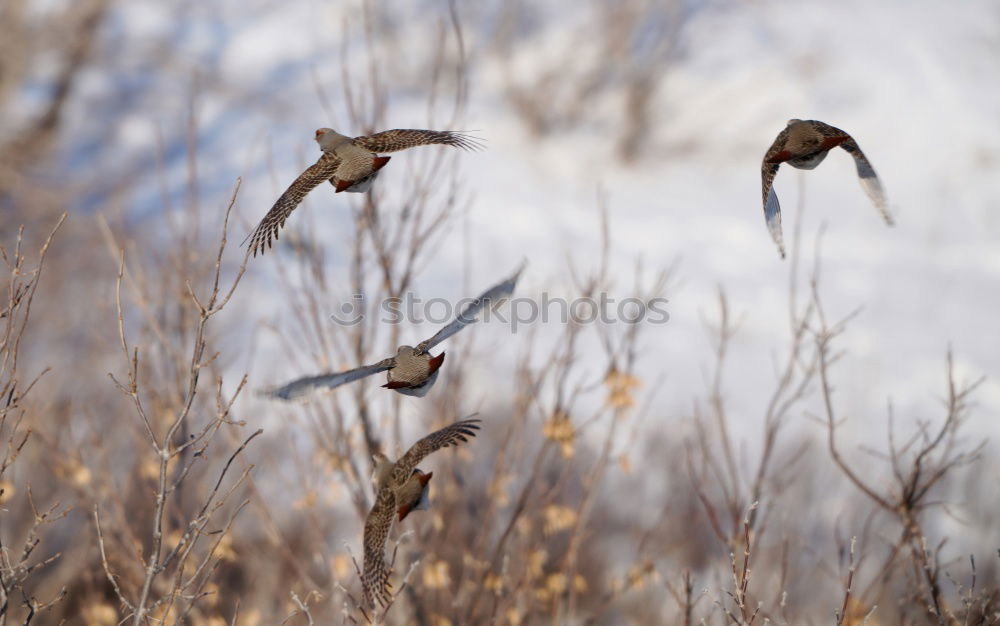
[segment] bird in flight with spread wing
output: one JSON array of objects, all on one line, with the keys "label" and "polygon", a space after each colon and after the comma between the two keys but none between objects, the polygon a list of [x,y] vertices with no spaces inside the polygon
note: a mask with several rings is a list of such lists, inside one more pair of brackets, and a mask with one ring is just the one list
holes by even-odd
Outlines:
[{"label": "bird in flight with spread wing", "polygon": [[423,145],[442,144],[468,150],[477,150],[483,148],[480,140],[462,132],[409,129],[396,129],[353,138],[342,135],[328,128],[322,128],[315,131],[315,138],[323,152],[320,158],[300,175],[279,198],[248,238],[251,250],[255,257],[259,249],[262,254],[278,236],[278,232],[292,212],[312,189],[329,180],[337,192],[364,192],[368,190],[381,169],[391,159],[378,153],[394,152]]},{"label": "bird in flight with spread wing", "polygon": [[365,521],[363,540],[364,555],[362,580],[365,602],[368,606],[373,606],[373,600],[384,606],[391,600],[389,580],[389,569],[384,556],[386,540],[395,518],[400,522],[413,510],[426,508],[428,483],[433,473],[423,473],[416,465],[425,457],[443,447],[454,446],[476,435],[481,423],[480,419],[463,419],[422,438],[394,463],[380,453],[375,456],[376,465],[373,477],[376,491],[376,500]]},{"label": "bird in flight with spread wing", "polygon": [[264,395],[287,400],[299,398],[318,388],[333,388],[387,370],[387,383],[382,386],[407,396],[424,397],[435,383],[444,360],[445,353],[434,356],[429,351],[467,326],[478,321],[479,314],[488,307],[494,307],[511,296],[518,280],[525,267],[524,263],[513,275],[485,291],[465,307],[456,318],[430,338],[414,346],[407,345],[399,346],[395,355],[372,364],[337,373],[329,373],[297,379],[280,387],[265,391]]},{"label": "bird in flight with spread wing", "polygon": [[795,168],[810,170],[815,168],[824,160],[831,149],[838,146],[846,151],[854,158],[861,185],[888,225],[893,225],[893,220],[887,206],[882,186],[871,164],[852,137],[844,131],[820,121],[792,119],[788,121],[786,128],[782,130],[764,156],[761,167],[762,193],[766,225],[783,259],[785,254],[781,224],[780,206],[772,185],[781,163],[787,163]]}]

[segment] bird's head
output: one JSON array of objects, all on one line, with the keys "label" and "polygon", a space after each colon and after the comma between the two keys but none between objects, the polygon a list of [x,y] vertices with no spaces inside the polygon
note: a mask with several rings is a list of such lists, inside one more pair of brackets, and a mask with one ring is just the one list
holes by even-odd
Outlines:
[{"label": "bird's head", "polygon": [[396,356],[399,357],[414,356],[416,353],[415,349],[411,346],[403,345],[398,347]]},{"label": "bird's head", "polygon": [[802,120],[795,118],[788,120],[786,126],[790,126],[797,123],[801,122]]},{"label": "bird's head", "polygon": [[346,137],[329,128],[324,128],[326,127],[315,130],[315,139],[324,151],[330,151],[335,149],[342,144],[350,140]]}]

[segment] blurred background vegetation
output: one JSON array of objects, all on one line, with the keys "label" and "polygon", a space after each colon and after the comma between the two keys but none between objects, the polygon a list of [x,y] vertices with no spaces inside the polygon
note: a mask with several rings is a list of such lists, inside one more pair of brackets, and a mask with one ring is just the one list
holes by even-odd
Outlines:
[{"label": "blurred background vegetation", "polygon": [[[194,3],[0,1],[0,240],[5,268],[0,347],[0,623],[390,624],[998,624],[997,451],[982,424],[996,407],[978,405],[981,379],[943,349],[929,357],[939,364],[896,406],[887,390],[854,388],[872,360],[894,361],[867,332],[868,351],[849,350],[862,299],[825,303],[824,281],[838,266],[800,225],[807,202],[785,202],[798,251],[772,287],[771,343],[733,360],[734,345],[750,333],[722,278],[701,286],[711,294],[691,337],[658,343],[667,327],[623,324],[535,324],[513,336],[499,324],[483,325],[450,340],[443,378],[423,402],[384,392],[369,380],[292,406],[255,398],[253,390],[305,374],[369,363],[428,330],[378,324],[377,303],[414,291],[456,298],[470,295],[539,250],[513,236],[501,246],[480,246],[473,230],[506,219],[502,202],[521,202],[520,189],[558,175],[561,159],[582,163],[591,184],[565,229],[541,235],[559,207],[539,206],[533,235],[550,241],[555,261],[532,265],[522,295],[669,297],[672,312],[689,273],[633,241],[613,193],[594,192],[606,173],[639,186],[661,159],[705,150],[693,131],[659,136],[653,130],[681,110],[660,107],[668,75],[686,61],[693,21],[733,9],[726,2],[419,3]],[[515,136],[525,158],[554,164],[531,182],[495,167],[511,195],[498,200],[469,180],[476,156],[426,148],[395,160],[372,194],[346,199],[320,187],[295,214],[278,248],[248,264],[238,243],[302,166],[313,161],[312,128],[328,125],[358,134],[400,126],[465,129],[471,124],[506,156]],[[362,521],[372,503],[370,454],[380,447],[394,453],[430,430],[476,411],[486,424],[475,442],[432,458],[432,509],[416,513],[393,532],[397,597],[387,611],[364,610],[353,557],[360,557]],[[357,327],[336,326],[328,314],[356,293],[364,293],[372,314]],[[738,210],[753,216],[758,255],[774,255],[758,211],[759,193],[753,187]],[[739,136],[731,149],[761,155],[768,145]],[[970,323],[986,344],[996,334],[970,309]],[[798,58],[804,77],[825,60]],[[790,116],[782,113],[761,132],[765,138]],[[706,205],[684,219],[715,219]],[[598,141],[561,143],[585,130]],[[950,330],[931,323],[939,346]],[[501,111],[505,122],[492,126],[488,111]],[[308,15],[321,26],[300,32]],[[755,177],[758,155],[744,166]]]}]

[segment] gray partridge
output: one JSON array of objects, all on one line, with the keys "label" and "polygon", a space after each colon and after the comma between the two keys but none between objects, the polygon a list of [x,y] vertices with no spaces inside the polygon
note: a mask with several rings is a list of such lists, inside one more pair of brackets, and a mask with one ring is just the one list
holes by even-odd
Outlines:
[{"label": "gray partridge", "polygon": [[525,266],[523,264],[513,275],[485,291],[465,307],[456,318],[430,338],[414,346],[407,345],[399,346],[395,355],[371,365],[367,365],[345,371],[300,378],[274,389],[265,391],[264,395],[285,400],[300,398],[318,388],[333,388],[387,370],[387,382],[382,386],[407,396],[424,397],[436,381],[445,356],[444,352],[435,356],[430,354],[431,349],[469,325],[478,321],[478,315],[485,309],[496,305],[510,297]]},{"label": "gray partridge", "polygon": [[791,119],[779,134],[764,156],[761,167],[762,193],[766,225],[783,259],[785,255],[781,224],[780,205],[772,186],[780,164],[785,163],[799,169],[813,170],[824,160],[831,149],[837,147],[844,149],[854,158],[861,185],[888,225],[893,225],[893,220],[887,206],[882,186],[872,166],[853,138],[844,131],[820,121]]},{"label": "gray partridge", "polygon": [[391,157],[379,156],[379,153],[398,151],[423,145],[442,144],[469,150],[477,150],[482,147],[479,140],[461,132],[408,129],[396,129],[352,138],[342,135],[328,128],[322,128],[315,131],[315,138],[323,152],[318,161],[304,171],[279,198],[248,238],[253,256],[268,249],[291,213],[311,190],[328,180],[334,185],[336,191],[363,192],[370,188],[380,169],[386,165]]},{"label": "gray partridge", "polygon": [[386,540],[394,520],[402,521],[411,510],[422,507],[426,500],[427,484],[432,476],[417,469],[417,464],[427,456],[440,448],[457,445],[476,435],[481,423],[480,419],[464,419],[432,433],[415,443],[400,459],[393,463],[382,454],[377,454],[374,476],[376,500],[365,521],[363,539],[364,554],[362,580],[365,604],[369,606],[374,604],[373,600],[384,606],[391,600],[389,580],[389,569],[384,556]]}]

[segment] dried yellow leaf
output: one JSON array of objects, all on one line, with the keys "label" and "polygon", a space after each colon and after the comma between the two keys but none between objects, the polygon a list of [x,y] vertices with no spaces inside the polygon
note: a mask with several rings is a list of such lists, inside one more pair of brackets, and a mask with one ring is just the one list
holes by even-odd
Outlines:
[{"label": "dried yellow leaf", "polygon": [[424,588],[433,589],[442,589],[447,587],[450,583],[449,566],[447,562],[442,560],[436,560],[424,566],[422,575]]},{"label": "dried yellow leaf", "polygon": [[546,535],[550,535],[572,527],[575,524],[577,517],[576,511],[570,507],[554,504],[546,506],[543,512],[544,522],[543,531]]}]

